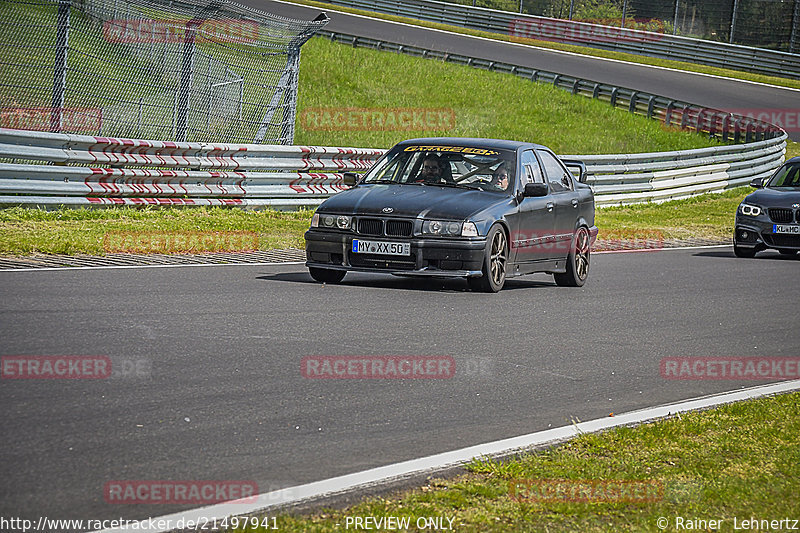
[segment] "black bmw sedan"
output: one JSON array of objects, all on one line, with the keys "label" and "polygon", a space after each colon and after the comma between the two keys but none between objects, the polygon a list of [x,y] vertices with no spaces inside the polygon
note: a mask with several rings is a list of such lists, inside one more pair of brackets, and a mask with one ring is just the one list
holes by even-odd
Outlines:
[{"label": "black bmw sedan", "polygon": [[746,197],[739,206],[736,214],[734,236],[734,252],[736,256],[751,258],[758,252],[769,248],[774,249],[785,255],[795,255],[800,249],[800,157],[795,157],[785,162],[765,184],[759,179],[755,179],[750,184],[758,189]]},{"label": "black bmw sedan", "polygon": [[[352,187],[324,201],[313,215],[311,227],[305,234],[307,266],[312,277],[319,282],[340,282],[348,271],[374,272],[408,276],[465,277],[471,289],[494,292],[501,290],[507,278],[537,272],[552,273],[558,286],[582,286],[588,277],[591,245],[596,236],[594,193],[583,181],[586,168],[578,161],[562,161],[542,145],[510,141],[466,138],[428,138],[403,141],[391,149],[363,176],[345,174],[345,183]],[[578,180],[567,168],[578,168]]]}]

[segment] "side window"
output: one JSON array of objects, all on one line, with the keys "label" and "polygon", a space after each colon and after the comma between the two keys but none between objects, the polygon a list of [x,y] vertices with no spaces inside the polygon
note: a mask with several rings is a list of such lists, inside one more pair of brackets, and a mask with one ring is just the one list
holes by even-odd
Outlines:
[{"label": "side window", "polygon": [[528,183],[545,183],[540,166],[532,150],[527,150],[522,153],[521,160],[523,171],[521,182],[523,187]]},{"label": "side window", "polygon": [[538,154],[541,158],[544,169],[552,191],[557,192],[572,190],[574,188],[571,174],[561,164],[551,153],[544,151],[539,151]]}]

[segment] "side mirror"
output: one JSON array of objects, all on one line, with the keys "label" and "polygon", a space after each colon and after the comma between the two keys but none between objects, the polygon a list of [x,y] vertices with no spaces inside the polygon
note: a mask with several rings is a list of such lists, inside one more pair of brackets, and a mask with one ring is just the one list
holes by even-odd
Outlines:
[{"label": "side mirror", "polygon": [[567,168],[572,172],[572,169],[578,169],[578,173],[577,177],[578,181],[582,183],[586,183],[587,173],[586,166],[584,162],[578,160],[574,160],[562,159],[562,161]]},{"label": "side mirror", "polygon": [[525,186],[523,196],[526,197],[541,197],[546,196],[549,192],[549,188],[547,184],[541,183],[527,183]]},{"label": "side mirror", "polygon": [[750,186],[758,189],[763,188],[763,182],[762,178],[755,178],[750,182]]},{"label": "side mirror", "polygon": [[361,177],[360,175],[354,172],[345,172],[343,175],[343,181],[344,185],[351,187],[355,186],[357,184]]}]

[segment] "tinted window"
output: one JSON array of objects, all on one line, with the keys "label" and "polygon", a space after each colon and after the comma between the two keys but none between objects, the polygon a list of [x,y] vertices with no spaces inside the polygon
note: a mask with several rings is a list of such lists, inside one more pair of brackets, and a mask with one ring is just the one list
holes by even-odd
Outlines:
[{"label": "tinted window", "polygon": [[792,164],[788,164],[781,168],[770,181],[767,186],[770,187],[800,187],[800,163],[796,163]]},{"label": "tinted window", "polygon": [[539,155],[552,191],[557,192],[571,190],[573,189],[573,185],[571,173],[569,173],[557,159],[557,158],[550,153],[545,151],[539,151],[538,154]]},{"label": "tinted window", "polygon": [[542,173],[541,168],[538,161],[534,155],[532,150],[527,150],[522,153],[521,162],[523,167],[522,186],[524,187],[526,183],[544,183],[544,179]]}]

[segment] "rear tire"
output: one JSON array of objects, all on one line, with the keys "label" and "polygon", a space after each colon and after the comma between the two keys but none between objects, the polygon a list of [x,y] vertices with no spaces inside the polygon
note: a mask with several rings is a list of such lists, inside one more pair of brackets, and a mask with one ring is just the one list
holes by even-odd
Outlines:
[{"label": "rear tire", "polygon": [[494,225],[488,233],[482,270],[483,274],[481,277],[471,278],[467,278],[468,286],[473,290],[496,293],[502,289],[505,283],[508,254],[508,242],[504,230],[498,225]]},{"label": "rear tire", "polygon": [[313,267],[309,267],[309,272],[311,276],[315,281],[323,283],[340,283],[346,274],[346,271],[328,269]]},{"label": "rear tire", "polygon": [[590,241],[589,232],[586,227],[579,227],[575,232],[567,259],[566,272],[562,273],[554,273],[554,280],[558,286],[575,287],[579,287],[583,286],[588,276],[590,261]]}]

